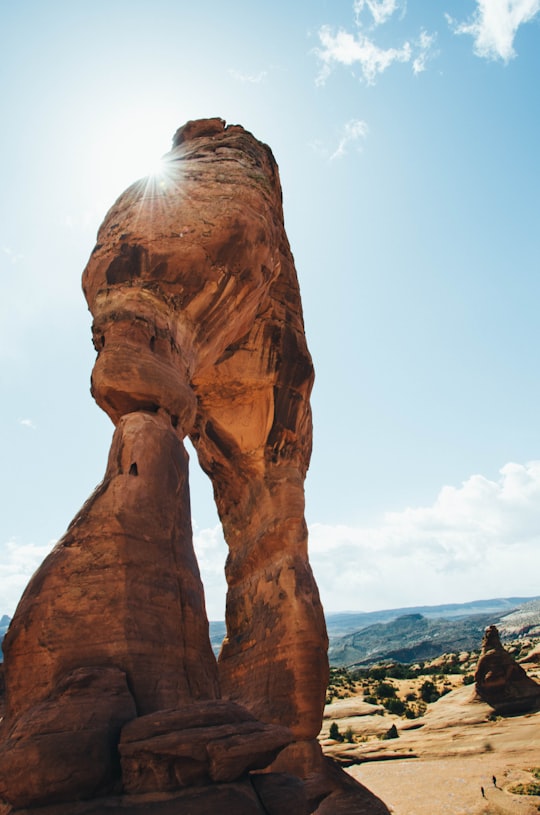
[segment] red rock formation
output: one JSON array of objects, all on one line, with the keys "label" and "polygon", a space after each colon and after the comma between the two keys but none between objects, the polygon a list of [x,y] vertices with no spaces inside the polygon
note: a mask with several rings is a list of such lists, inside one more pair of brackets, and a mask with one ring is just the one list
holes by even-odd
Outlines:
[{"label": "red rock formation", "polygon": [[113,666],[125,672],[139,715],[198,699],[218,696],[217,671],[209,643],[202,586],[191,542],[191,526],[187,480],[187,456],[166,415],[134,411],[121,419],[114,435],[105,478],[28,585],[4,641],[7,719],[14,719],[48,696],[65,674],[81,666]]},{"label": "red rock formation", "polygon": [[[47,815],[125,811],[156,815],[226,811],[232,815],[312,811],[326,795],[355,813],[355,782],[342,783],[341,776],[327,772],[316,739],[321,724],[327,678],[326,633],[318,592],[308,563],[303,484],[311,452],[310,394],[314,373],[304,334],[298,281],[284,228],[278,170],[270,150],[242,128],[213,119],[189,123],[177,132],[161,176],[135,183],[114,204],[99,231],[98,241],[83,275],[83,288],[94,318],[93,335],[98,355],[92,375],[92,394],[116,426],[105,478],[28,585],[5,640],[6,714],[0,757],[0,811],[46,806]],[[187,457],[182,440],[189,435],[210,478],[228,546],[227,636],[217,666],[210,647],[202,587],[192,546]],[[378,799],[362,791],[362,811],[380,811]],[[279,755],[266,777],[248,776],[250,771],[266,767]],[[290,777],[290,773],[311,777],[310,786]],[[77,799],[96,798],[80,810]]]},{"label": "red rock formation", "polygon": [[540,705],[540,684],[528,676],[526,672],[503,647],[500,641],[498,630],[495,626],[491,626],[486,629],[482,644],[482,648],[475,675],[475,686],[477,695],[494,708],[498,712],[503,714],[524,712]]},{"label": "red rock formation", "polygon": [[196,702],[181,710],[164,711],[135,719],[123,728],[119,749],[121,758],[124,792],[133,794],[170,791],[186,786],[237,781],[249,771],[266,767],[284,746],[292,741],[291,730],[278,726],[259,722],[243,708],[231,702],[217,701],[213,702]]},{"label": "red rock formation", "polygon": [[0,795],[17,807],[36,806],[57,802],[76,800],[110,792],[114,789],[118,774],[116,747],[122,726],[136,716],[135,704],[127,686],[125,673],[115,668],[80,668],[64,676],[55,689],[45,700],[31,707],[17,719],[2,747],[2,763],[0,777]]},{"label": "red rock formation", "polygon": [[[266,765],[291,739],[289,724],[299,739],[313,740],[319,731],[326,683],[326,638],[322,611],[307,559],[303,485],[311,449],[310,391],[314,374],[304,336],[297,278],[284,229],[277,167],[269,149],[243,130],[216,119],[192,123],[177,132],[162,176],[132,185],[113,206],[100,230],[97,244],[83,276],[83,287],[94,318],[94,340],[98,354],[92,377],[92,394],[117,426],[104,479],[27,587],[5,640],[6,682],[6,737],[0,758],[0,791],[13,806],[34,805],[98,794],[120,782],[115,749],[121,725],[138,715],[141,728],[148,716],[169,708],[168,725],[200,700],[212,705],[220,695],[217,667],[210,646],[203,594],[192,544],[184,437],[189,434],[211,479],[231,554],[228,563],[227,638],[219,664],[223,692],[252,710],[248,722],[229,721],[189,731],[177,725],[159,739],[151,729],[135,749],[130,727],[122,735],[123,784],[129,790],[154,773],[141,768],[140,754],[155,756],[150,762],[164,784],[183,784],[185,746],[207,756],[195,773],[198,780],[231,781],[251,768]],[[34,763],[32,783],[24,787],[25,760]],[[90,723],[85,716],[93,697],[95,710]]]},{"label": "red rock formation", "polygon": [[[202,587],[191,541],[186,453],[166,414],[135,412],[121,418],[114,436],[105,478],[29,583],[4,640],[7,740],[0,749],[0,794],[13,804],[70,800],[103,788],[95,779],[96,754],[91,748],[92,737],[99,740],[99,773],[108,783],[120,774],[116,748],[120,726],[134,716],[218,696],[217,666],[210,646]],[[76,678],[76,670],[83,667],[101,672],[115,670],[121,674],[129,702],[96,686],[89,689]],[[92,724],[80,724],[77,705],[90,706]],[[62,729],[46,729],[57,708],[62,711]],[[32,795],[26,800],[25,779],[29,760],[32,765]],[[93,734],[96,720],[103,735]]]},{"label": "red rock formation", "polygon": [[188,433],[210,478],[230,552],[227,564],[227,636],[220,656],[219,669],[223,694],[246,705],[260,720],[291,726],[298,739],[314,739],[320,727],[327,675],[325,627],[318,594],[307,559],[303,485],[311,450],[311,416],[308,402],[314,374],[304,335],[300,297],[293,260],[284,230],[278,169],[270,151],[239,126],[225,127],[221,119],[190,123],[177,132],[160,181],[135,183],[114,205],[98,233],[98,243],[83,276],[83,287],[94,317],[94,337],[98,355],[93,374],[93,396],[114,421],[128,411],[162,409],[170,415],[180,437]]}]

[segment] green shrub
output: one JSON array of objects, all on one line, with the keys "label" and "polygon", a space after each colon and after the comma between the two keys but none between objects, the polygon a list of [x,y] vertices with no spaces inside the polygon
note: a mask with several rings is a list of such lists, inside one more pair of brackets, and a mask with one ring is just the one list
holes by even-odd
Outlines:
[{"label": "green shrub", "polygon": [[326,695],[326,704],[330,704],[335,698],[341,699],[352,695],[356,690],[355,681],[352,676],[346,668],[342,668],[330,667],[329,682]]},{"label": "green shrub", "polygon": [[420,688],[420,695],[422,700],[427,703],[431,703],[436,701],[441,695],[434,683],[426,679],[422,684]]},{"label": "green shrub", "polygon": [[513,786],[508,789],[512,793],[520,795],[531,795],[540,796],[540,783],[532,782],[528,783],[520,783]]},{"label": "green shrub", "polygon": [[374,690],[375,696],[381,699],[386,699],[396,697],[396,689],[391,683],[383,682],[379,682]]},{"label": "green shrub", "polygon": [[369,674],[370,677],[375,680],[380,681],[386,678],[387,674],[387,668],[378,666],[370,669]]},{"label": "green shrub", "polygon": [[402,701],[396,698],[390,698],[383,700],[383,704],[386,709],[392,714],[401,716],[405,713],[406,705]]},{"label": "green shrub", "polygon": [[336,721],[331,723],[329,731],[329,738],[339,742],[343,742],[343,737],[340,732]]},{"label": "green shrub", "polygon": [[387,677],[391,678],[402,679],[410,679],[416,677],[416,672],[412,670],[411,665],[405,665],[398,663],[395,664],[387,668]]}]

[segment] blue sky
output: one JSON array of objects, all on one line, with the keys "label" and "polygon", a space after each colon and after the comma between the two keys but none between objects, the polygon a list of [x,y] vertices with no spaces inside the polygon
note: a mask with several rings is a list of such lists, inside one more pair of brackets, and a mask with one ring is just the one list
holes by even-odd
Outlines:
[{"label": "blue sky", "polygon": [[[333,0],[187,3],[158,0],[76,1],[0,0],[1,165],[0,272],[0,381],[1,415],[0,612],[12,612],[27,579],[103,475],[113,427],[88,395],[94,354],[79,280],[104,213],[131,180],[146,174],[168,146],[176,128],[189,119],[215,115],[240,123],[272,147],[280,167],[287,229],[300,278],[308,339],[316,367],[314,451],[306,491],[312,562],[326,609],[370,609],[539,592],[540,548],[540,345],[539,299],[540,131],[540,0]],[[210,617],[222,617],[224,548],[207,483],[192,457],[193,516]]]}]

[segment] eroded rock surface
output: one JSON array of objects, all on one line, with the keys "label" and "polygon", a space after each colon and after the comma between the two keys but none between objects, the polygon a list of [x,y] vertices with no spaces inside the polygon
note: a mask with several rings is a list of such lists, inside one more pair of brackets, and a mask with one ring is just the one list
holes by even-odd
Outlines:
[{"label": "eroded rock surface", "polygon": [[215,698],[218,694],[217,669],[209,643],[202,585],[192,545],[187,472],[187,455],[167,415],[133,411],[119,420],[112,442],[105,478],[29,583],[4,640],[7,720],[14,720],[54,691],[59,678],[81,666],[111,666],[125,671],[139,715],[199,699]]},{"label": "eroded rock surface", "polygon": [[540,684],[528,676],[526,672],[502,646],[497,628],[493,625],[486,629],[482,645],[482,649],[475,674],[475,686],[477,695],[494,708],[498,712],[503,714],[524,712],[540,705]]},{"label": "eroded rock surface", "polygon": [[113,420],[130,411],[162,409],[169,415],[179,436],[189,435],[210,478],[229,551],[226,569],[228,588],[226,619],[228,632],[218,663],[223,694],[247,706],[261,720],[290,726],[299,739],[313,739],[318,734],[327,678],[326,635],[321,606],[307,557],[307,533],[304,517],[304,480],[310,457],[312,438],[309,399],[314,373],[304,334],[301,303],[295,268],[284,228],[278,170],[270,150],[241,128],[213,119],[189,124],[177,132],[161,178],[137,183],[124,193],[109,212],[98,234],[98,242],[83,276],[84,290],[94,318],[94,339],[98,355],[92,378],[94,397]]},{"label": "eroded rock surface", "polygon": [[[0,790],[6,811],[61,811],[66,800],[72,811],[100,812],[100,804],[74,804],[81,799],[107,795],[106,811],[257,813],[315,806],[313,799],[290,778],[290,771],[304,777],[324,766],[315,738],[320,728],[327,680],[326,631],[318,593],[308,561],[303,488],[312,442],[309,400],[314,374],[305,339],[296,271],[284,229],[278,169],[270,150],[242,128],[213,119],[189,123],[176,134],[161,175],[134,184],[114,204],[98,233],[98,241],[83,276],[83,289],[94,318],[93,337],[98,354],[92,376],[92,394],[116,425],[105,478],[27,586],[5,640],[6,710],[0,754]],[[227,563],[227,634],[217,666],[211,650],[202,587],[192,545],[185,436],[192,440],[203,468],[210,477],[229,552]],[[251,782],[247,773],[267,765],[277,757],[271,776]],[[316,801],[337,787],[323,783]],[[30,765],[33,781],[23,780]],[[166,796],[149,804],[150,795]]]},{"label": "eroded rock surface", "polygon": [[230,701],[192,703],[187,709],[166,711],[138,718],[126,725],[122,731],[119,748],[121,758],[124,792],[134,794],[173,790],[186,786],[237,781],[248,771],[267,767],[275,757],[294,738],[288,728],[259,722],[243,708]]},{"label": "eroded rock surface", "polygon": [[118,777],[118,762],[117,745],[122,726],[136,716],[134,700],[127,686],[125,674],[117,668],[79,668],[61,679],[55,689],[46,699],[30,708],[17,719],[2,747],[2,764],[0,778],[0,795],[17,807],[21,807],[74,800],[112,792]]}]

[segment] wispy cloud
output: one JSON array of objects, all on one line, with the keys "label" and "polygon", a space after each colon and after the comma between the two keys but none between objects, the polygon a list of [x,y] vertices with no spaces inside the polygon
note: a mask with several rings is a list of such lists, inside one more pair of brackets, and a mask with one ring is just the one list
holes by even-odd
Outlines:
[{"label": "wispy cloud", "polygon": [[18,422],[21,426],[29,428],[33,430],[37,430],[37,427],[33,420],[29,418],[20,418],[19,417]]},{"label": "wispy cloud", "polygon": [[[372,527],[311,523],[309,527],[310,559],[326,610],[366,610],[487,598],[491,596],[538,595],[538,573],[540,569],[540,461],[532,461],[526,464],[507,463],[495,479],[475,474],[458,486],[444,486],[432,505],[385,513],[378,525]],[[226,587],[223,570],[227,551],[220,525],[207,529],[195,529],[195,546],[205,588],[209,618],[222,620]]]},{"label": "wispy cloud", "polygon": [[455,33],[471,35],[474,39],[474,49],[476,54],[481,57],[495,60],[500,59],[507,62],[515,56],[514,41],[518,28],[522,25],[532,20],[540,11],[540,0],[476,0],[477,7],[471,19],[465,22],[459,22],[447,14],[446,19]]},{"label": "wispy cloud", "polygon": [[[316,81],[320,85],[324,83],[336,65],[360,69],[361,79],[369,85],[373,85],[378,75],[383,73],[395,63],[410,64],[415,75],[425,70],[428,60],[434,56],[433,47],[437,36],[422,29],[416,38],[407,40],[396,46],[382,47],[374,40],[373,31],[385,23],[401,8],[403,17],[405,13],[405,3],[401,0],[355,0],[353,7],[355,18],[356,30],[350,31],[344,28],[334,29],[328,25],[322,26],[318,32],[320,47],[314,49],[322,65]],[[370,12],[370,18],[365,26],[365,11]]]},{"label": "wispy cloud", "polygon": [[436,34],[429,34],[424,30],[422,30],[418,39],[415,44],[416,46],[416,56],[414,57],[412,66],[414,75],[416,75],[426,70],[427,62],[435,56],[434,46],[436,39]]},{"label": "wispy cloud", "polygon": [[365,121],[359,120],[351,120],[345,124],[337,149],[330,155],[330,160],[334,160],[344,155],[348,150],[351,145],[356,144],[358,150],[362,150],[362,144],[368,133],[368,127]]},{"label": "wispy cloud", "polygon": [[229,74],[235,79],[243,83],[258,84],[264,80],[268,74],[267,70],[262,70],[255,74],[247,74],[239,71],[235,69],[229,69]]},{"label": "wispy cloud", "polygon": [[374,25],[380,25],[386,22],[395,12],[401,5],[397,0],[354,0],[354,11],[357,24],[360,24],[361,16],[364,9],[368,9],[372,16]]}]

